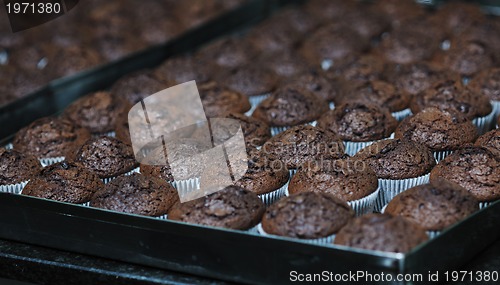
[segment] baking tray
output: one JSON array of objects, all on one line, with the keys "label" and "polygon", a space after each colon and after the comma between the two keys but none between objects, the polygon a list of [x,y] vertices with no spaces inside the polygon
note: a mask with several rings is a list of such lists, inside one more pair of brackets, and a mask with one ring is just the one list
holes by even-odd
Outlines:
[{"label": "baking tray", "polygon": [[[388,274],[394,279],[401,273],[421,274],[424,281],[428,279],[428,272],[455,270],[500,237],[500,200],[444,231],[438,236],[422,244],[405,254],[376,252],[333,245],[315,245],[288,238],[270,236],[266,238],[255,233],[193,225],[121,213],[6,193],[0,193],[0,238],[17,241],[69,251],[213,278],[247,284],[290,284],[290,271],[301,273],[321,273],[325,271],[335,274],[350,274],[362,271],[367,273]],[[0,109],[0,137],[6,143],[15,131],[37,118],[59,112],[71,102],[86,93],[108,87],[117,79],[123,75],[139,69],[155,66],[168,57],[196,47],[213,38],[262,19],[281,3],[264,1],[250,1],[242,7],[180,37],[174,41],[131,56],[114,63],[54,82],[32,95]],[[402,281],[390,283],[409,284],[413,282]]]}]

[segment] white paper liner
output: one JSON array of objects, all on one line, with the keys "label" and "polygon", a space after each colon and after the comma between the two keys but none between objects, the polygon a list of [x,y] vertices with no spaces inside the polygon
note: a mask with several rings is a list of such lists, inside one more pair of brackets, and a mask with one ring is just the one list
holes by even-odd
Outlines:
[{"label": "white paper liner", "polygon": [[375,211],[381,211],[385,205],[387,205],[395,196],[404,191],[415,186],[425,184],[429,182],[429,173],[418,177],[398,180],[386,179],[378,179],[380,191],[375,204]]},{"label": "white paper liner", "polygon": [[185,180],[178,180],[174,181],[171,183],[174,188],[178,191],[182,192],[183,196],[195,189],[200,189],[200,178],[198,177],[194,177],[196,178],[192,178]]},{"label": "white paper liner", "polygon": [[61,157],[43,158],[39,159],[40,162],[43,167],[45,167],[56,163],[61,162],[65,160],[65,157],[63,156]]},{"label": "white paper liner", "polygon": [[22,190],[26,185],[29,181],[29,180],[26,181],[14,184],[0,185],[0,192],[11,193],[15,194],[19,194],[23,191]]},{"label": "white paper liner", "polygon": [[397,121],[401,121],[405,118],[411,115],[412,113],[410,109],[408,108],[400,111],[394,112],[393,111],[392,115]]},{"label": "white paper liner", "polygon": [[258,105],[265,99],[271,95],[272,94],[268,93],[266,94],[253,96],[249,96],[248,98],[252,107],[252,109],[256,109],[254,108]]},{"label": "white paper liner", "polygon": [[375,203],[379,194],[380,188],[377,188],[373,193],[369,194],[369,195],[357,200],[347,202],[355,212],[357,216],[359,216],[373,212],[375,205]]},{"label": "white paper liner", "polygon": [[481,135],[489,131],[491,128],[495,118],[495,109],[493,109],[491,113],[485,116],[477,118],[473,118],[472,123],[477,127],[479,135]]},{"label": "white paper liner", "polygon": [[297,173],[298,169],[289,169],[289,175],[290,179],[289,179],[290,181],[293,176],[294,175]]},{"label": "white paper liner", "polygon": [[335,109],[335,103],[333,102],[329,102],[329,109],[331,110]]},{"label": "white paper liner", "polygon": [[288,182],[281,187],[271,192],[263,194],[258,195],[261,200],[263,201],[266,206],[268,206],[279,200],[281,198],[285,196],[285,193],[288,187]]},{"label": "white paper liner", "polygon": [[486,201],[488,202],[484,201],[486,202],[479,202],[479,208],[482,209],[487,207],[489,206],[495,201],[491,202],[493,201]]},{"label": "white paper liner", "polygon": [[[333,241],[335,237],[335,235],[331,235],[323,238],[311,239],[302,239],[290,237],[287,238],[292,238],[297,241],[308,243],[317,244],[331,244]],[[256,227],[259,234],[263,236],[272,236],[272,234],[269,234],[264,231],[260,222]]]},{"label": "white paper liner", "polygon": [[109,131],[111,132],[100,133],[96,133],[92,134],[92,137],[109,136],[107,137],[116,137],[116,135],[115,131]]},{"label": "white paper liner", "polygon": [[[121,174],[127,176],[135,173],[140,173],[140,168],[138,167],[135,168],[123,174]],[[122,176],[121,175],[117,175],[119,176],[115,176],[106,178],[101,178],[102,182],[103,181],[105,185],[106,184],[120,176]]]},{"label": "white paper liner", "polygon": [[259,224],[251,228],[247,230],[246,231],[250,233],[257,234],[259,234],[258,227],[258,225],[260,225],[260,222]]},{"label": "white paper liner", "polygon": [[13,144],[11,143],[9,143],[5,145],[4,148],[8,150],[14,149],[13,148]]},{"label": "white paper liner", "polygon": [[452,153],[454,152],[450,150],[448,151],[434,151],[432,152],[434,157],[435,157],[436,161],[438,162],[442,160],[446,157]]},{"label": "white paper liner", "polygon": [[168,216],[169,215],[165,214],[160,216],[154,217],[156,219],[163,220],[167,220],[168,218]]},{"label": "white paper liner", "polygon": [[432,239],[436,237],[440,234],[440,231],[426,231],[427,235],[428,235],[429,239]]},{"label": "white paper liner", "polygon": [[500,114],[500,101],[495,101],[493,100],[489,102],[492,104],[493,110],[495,114],[494,117],[498,117]]}]

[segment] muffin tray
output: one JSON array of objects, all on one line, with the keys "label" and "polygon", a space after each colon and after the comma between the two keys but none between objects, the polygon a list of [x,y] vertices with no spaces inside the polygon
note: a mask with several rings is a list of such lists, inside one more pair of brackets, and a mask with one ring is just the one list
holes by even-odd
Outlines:
[{"label": "muffin tray", "polygon": [[[9,193],[0,193],[0,238],[165,269],[240,283],[255,284],[280,284],[291,283],[291,272],[322,274],[326,271],[329,276],[343,276],[357,273],[390,275],[394,281],[400,273],[420,275],[423,281],[428,280],[429,271],[443,275],[448,270],[457,270],[472,257],[500,238],[500,201],[491,204],[405,254],[379,252],[328,244],[312,244],[285,237],[263,236],[255,231],[240,231],[194,225],[135,215],[114,212]],[[16,131],[37,118],[57,113],[74,100],[90,92],[104,88],[123,75],[142,68],[152,67],[169,56],[186,51],[242,25],[248,25],[265,17],[270,10],[281,5],[284,1],[252,0],[241,7],[181,36],[173,41],[130,56],[114,63],[87,71],[71,77],[57,80],[35,93],[0,109],[0,144],[5,145]],[[390,284],[413,284],[409,281],[397,281]]]}]

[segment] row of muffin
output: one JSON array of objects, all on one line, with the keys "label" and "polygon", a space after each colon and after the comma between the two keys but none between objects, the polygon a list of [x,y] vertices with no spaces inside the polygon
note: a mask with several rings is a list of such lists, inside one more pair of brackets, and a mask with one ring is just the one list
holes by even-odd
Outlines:
[{"label": "row of muffin", "polygon": [[191,28],[197,26],[223,12],[241,5],[242,1],[210,0],[173,1],[163,0],[127,1],[84,1],[62,17],[34,28],[16,33],[11,33],[6,16],[0,22],[0,69],[1,75],[0,106],[28,94],[45,85],[51,80],[78,72],[120,58],[149,46],[164,43]]}]

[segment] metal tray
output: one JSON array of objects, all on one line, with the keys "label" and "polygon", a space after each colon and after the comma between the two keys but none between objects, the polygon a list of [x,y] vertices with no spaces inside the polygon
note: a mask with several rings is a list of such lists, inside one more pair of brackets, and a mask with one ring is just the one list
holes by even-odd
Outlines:
[{"label": "metal tray", "polygon": [[[13,194],[0,193],[0,238],[12,240],[85,254],[240,283],[257,284],[290,284],[290,271],[320,274],[324,271],[334,274],[355,274],[359,271],[375,274],[389,274],[394,281],[401,273],[422,274],[422,280],[427,281],[429,271],[442,273],[446,270],[455,270],[500,237],[500,200],[444,231],[436,237],[422,244],[406,254],[377,252],[332,245],[317,245],[301,242],[294,239],[269,236],[264,237],[254,233],[194,225],[114,212]],[[271,2],[260,0],[250,2],[240,8],[180,37],[174,41],[131,56],[117,62],[67,78],[52,83],[35,94],[0,108],[0,137],[6,143],[13,133],[37,118],[57,113],[75,99],[89,92],[107,87],[120,76],[135,70],[154,66],[169,56],[194,48],[209,40],[241,26],[250,24],[263,18],[283,1]],[[413,284],[406,281],[390,283]]]}]

